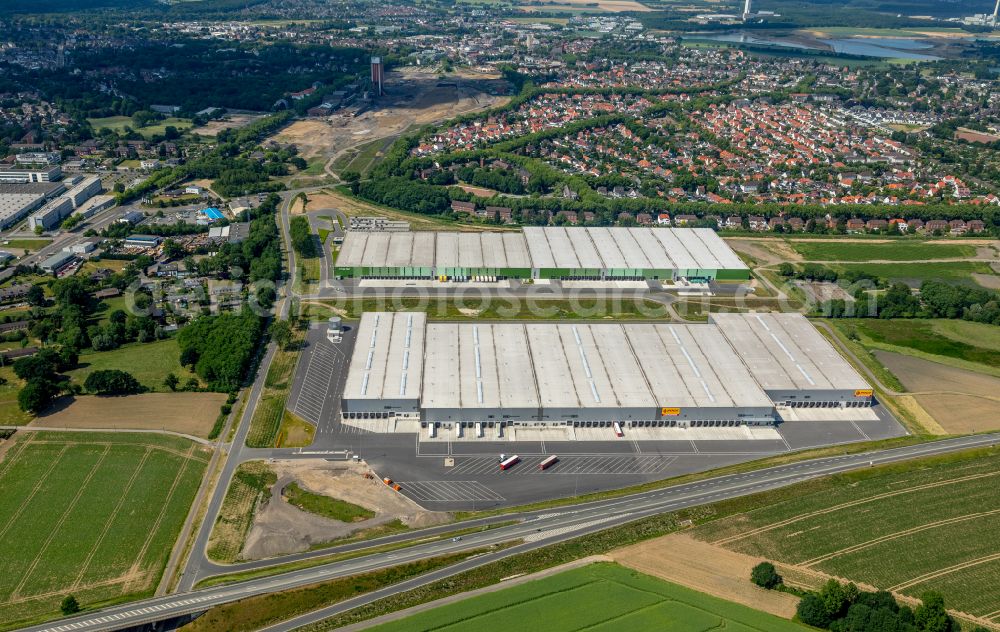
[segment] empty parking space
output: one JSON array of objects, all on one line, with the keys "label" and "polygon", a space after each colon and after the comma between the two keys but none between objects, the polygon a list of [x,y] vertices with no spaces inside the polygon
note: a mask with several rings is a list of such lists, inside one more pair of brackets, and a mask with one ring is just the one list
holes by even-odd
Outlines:
[{"label": "empty parking space", "polygon": [[418,502],[425,503],[431,502],[450,503],[498,501],[505,501],[504,497],[477,481],[400,481],[400,485],[403,493]]},{"label": "empty parking space", "polygon": [[336,352],[332,344],[321,341],[316,341],[310,346],[300,389],[292,410],[295,414],[312,423],[318,424],[322,418],[336,366]]},{"label": "empty parking space", "polygon": [[665,471],[676,458],[676,456],[623,454],[602,456],[563,456],[553,465],[543,471],[538,466],[549,455],[541,455],[522,458],[518,464],[507,470],[500,470],[498,458],[480,457],[456,459],[454,467],[448,468],[448,476],[454,476],[480,478],[486,476],[516,476],[568,474],[577,475],[621,475],[656,474]]}]

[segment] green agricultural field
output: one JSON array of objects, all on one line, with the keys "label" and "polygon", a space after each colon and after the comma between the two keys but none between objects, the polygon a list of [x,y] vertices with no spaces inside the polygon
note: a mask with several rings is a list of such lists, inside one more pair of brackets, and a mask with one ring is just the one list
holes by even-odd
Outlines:
[{"label": "green agricultural field", "polygon": [[73,594],[85,609],[153,594],[172,548],[204,474],[208,455],[195,444],[180,438],[146,434],[54,433],[18,434],[0,465],[0,560],[0,627],[6,628],[57,616],[60,602],[66,594]]},{"label": "green agricultural field", "polygon": [[923,261],[933,259],[949,259],[975,256],[975,250],[973,246],[957,244],[938,244],[933,242],[913,241],[892,241],[881,243],[847,242],[836,240],[810,241],[791,240],[787,241],[806,261],[868,261],[875,260],[898,261]]},{"label": "green agricultural field", "polygon": [[916,597],[929,590],[941,591],[949,607],[975,616],[1000,615],[1000,561],[995,534],[1000,528],[1000,451],[991,449],[833,477],[834,485],[805,485],[797,495],[764,495],[757,508],[702,525],[694,530],[695,537],[735,551],[795,565]]},{"label": "green agricultural field", "polygon": [[543,628],[553,632],[568,632],[582,630],[597,632],[624,632],[654,630],[665,632],[706,632],[710,630],[725,630],[733,632],[800,632],[810,629],[802,625],[629,570],[615,564],[600,563],[568,571],[492,593],[478,596],[416,614],[404,619],[372,628],[373,632],[401,632],[413,630],[447,630],[451,632],[494,630],[510,628],[527,629]]},{"label": "green agricultural field", "polygon": [[932,355],[1000,368],[1000,329],[984,324],[954,320],[894,320],[863,319],[846,321],[831,321],[846,333],[854,332],[862,343],[869,347],[906,353],[910,350]]},{"label": "green agricultural field", "polygon": [[903,282],[916,288],[924,281],[929,279],[978,286],[971,274],[994,274],[988,263],[977,261],[963,261],[959,262],[929,263],[908,262],[885,264],[851,263],[844,263],[832,264],[831,268],[841,273],[851,270],[861,271],[886,279],[891,282]]},{"label": "green agricultural field", "polygon": [[196,375],[181,365],[179,360],[180,354],[176,339],[169,338],[163,340],[147,343],[133,343],[110,351],[98,352],[91,351],[82,353],[79,358],[79,367],[67,373],[73,381],[82,384],[91,372],[101,369],[119,369],[129,372],[143,385],[154,391],[168,391],[163,383],[167,374],[173,372],[183,383]]}]

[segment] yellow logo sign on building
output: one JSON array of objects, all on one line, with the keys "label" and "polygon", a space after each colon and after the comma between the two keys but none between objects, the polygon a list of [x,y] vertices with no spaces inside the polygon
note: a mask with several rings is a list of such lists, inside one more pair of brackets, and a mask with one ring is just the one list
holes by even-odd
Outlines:
[{"label": "yellow logo sign on building", "polygon": [[661,416],[675,416],[680,415],[682,409],[674,407],[662,407],[661,410]]},{"label": "yellow logo sign on building", "polygon": [[873,389],[860,389],[855,391],[855,397],[869,397],[873,395]]}]

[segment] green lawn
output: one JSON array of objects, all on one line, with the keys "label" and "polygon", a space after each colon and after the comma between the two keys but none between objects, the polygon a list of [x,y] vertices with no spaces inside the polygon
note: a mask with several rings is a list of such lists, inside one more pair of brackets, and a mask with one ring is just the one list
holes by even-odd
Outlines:
[{"label": "green lawn", "polygon": [[144,434],[56,433],[20,434],[0,466],[0,531],[0,628],[56,617],[62,596],[71,592],[85,608],[152,595],[203,476],[208,456],[185,439]]},{"label": "green lawn", "polygon": [[[53,240],[49,239],[35,239],[28,238],[24,239],[12,239],[0,241],[0,247],[9,251],[19,251],[23,250],[36,251],[50,244]],[[19,254],[15,252],[14,254]]]},{"label": "green lawn", "polygon": [[363,507],[338,499],[323,495],[310,492],[302,488],[297,483],[292,482],[285,488],[284,493],[289,503],[304,511],[343,522],[360,522],[374,517],[376,513]]},{"label": "green lawn", "polygon": [[862,319],[847,321],[836,321],[836,325],[847,333],[853,331],[858,335],[861,342],[871,347],[892,351],[911,349],[923,353],[970,362],[1000,369],[1000,328],[988,325],[963,321],[903,319],[897,320]]},{"label": "green lawn", "polygon": [[18,395],[22,382],[16,377],[11,366],[0,368],[0,382],[5,382],[0,385],[0,425],[22,425],[28,423],[33,417],[29,414],[21,411],[18,402]]},{"label": "green lawn", "polygon": [[800,632],[810,629],[802,625],[651,577],[610,563],[598,563],[491,593],[473,597],[372,628],[373,632],[391,632],[445,630],[452,632],[499,630],[513,627],[521,629],[543,629],[553,632],[570,632],[582,630],[597,632],[640,632],[648,630],[667,632],[707,632],[711,630],[725,630],[733,632]]},{"label": "green lawn", "polygon": [[520,299],[484,300],[480,297],[457,304],[454,300],[423,299],[407,297],[393,297],[382,299],[303,302],[303,318],[315,320],[325,320],[334,314],[357,319],[364,311],[425,311],[430,319],[495,319],[552,320],[575,319],[670,319],[666,309],[662,304],[642,299],[618,298],[581,298],[575,301],[558,299]]},{"label": "green lawn", "polygon": [[988,263],[976,261],[968,262],[934,263],[924,263],[912,262],[883,264],[849,263],[831,264],[831,268],[841,273],[851,270],[869,273],[893,282],[903,282],[915,287],[919,286],[923,281],[928,279],[959,283],[978,286],[972,277],[972,273],[987,274],[993,274]]},{"label": "green lawn", "polygon": [[808,261],[855,261],[859,262],[875,260],[900,261],[922,261],[930,259],[941,259],[971,257],[976,254],[973,246],[957,244],[939,244],[934,242],[916,241],[893,241],[882,243],[845,242],[836,240],[814,241],[788,240],[789,244]]},{"label": "green lawn", "polygon": [[[767,494],[760,498],[758,508],[702,525],[694,530],[694,536],[746,554],[804,566],[822,572],[917,597],[927,590],[941,590],[949,607],[980,617],[1000,609],[1000,562],[988,559],[997,553],[997,539],[991,535],[1000,531],[1000,464],[996,449],[832,477],[838,485],[806,484],[795,494]],[[937,577],[912,583],[935,572]]]},{"label": "green lawn", "polygon": [[174,126],[181,132],[193,126],[192,120],[173,117],[169,117],[146,127],[136,129],[131,117],[121,116],[114,117],[92,118],[86,120],[96,132],[103,128],[107,128],[120,134],[127,127],[131,127],[148,139],[155,135],[164,135],[166,126]]},{"label": "green lawn", "polygon": [[147,343],[133,343],[114,350],[102,352],[87,351],[80,355],[78,368],[67,373],[73,381],[81,384],[91,372],[101,369],[119,369],[131,373],[140,383],[154,391],[168,391],[163,382],[168,373],[174,373],[183,383],[196,375],[179,363],[179,348],[175,338],[168,339]]},{"label": "green lawn", "polygon": [[246,438],[246,446],[259,448],[274,447],[278,439],[290,390],[290,383],[299,355],[298,345],[301,341],[301,335],[296,331],[289,349],[280,349],[272,360],[265,378],[265,385],[251,419],[251,426]]}]

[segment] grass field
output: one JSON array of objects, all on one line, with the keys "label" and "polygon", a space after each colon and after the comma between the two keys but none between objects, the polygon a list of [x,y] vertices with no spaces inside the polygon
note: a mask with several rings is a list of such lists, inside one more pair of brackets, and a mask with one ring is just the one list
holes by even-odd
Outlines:
[{"label": "grass field", "polygon": [[251,447],[274,447],[279,439],[284,420],[285,408],[290,389],[290,384],[299,355],[298,346],[301,340],[301,333],[296,332],[288,349],[278,350],[268,369],[263,390],[251,421],[251,426],[246,439],[246,446]]},{"label": "grass field", "polygon": [[168,373],[174,373],[183,383],[196,375],[179,363],[179,350],[176,339],[169,338],[155,342],[130,344],[111,351],[99,352],[85,352],[80,355],[78,368],[67,373],[73,381],[82,384],[91,372],[101,369],[119,369],[129,372],[143,385],[154,391],[168,391],[163,382]]},{"label": "grass field", "polygon": [[841,273],[851,270],[866,272],[888,280],[892,282],[903,282],[915,287],[919,286],[922,282],[929,279],[978,286],[972,276],[974,274],[994,275],[988,263],[976,261],[961,262],[931,263],[909,262],[885,264],[845,263],[832,264],[831,268]]},{"label": "grass field", "polygon": [[21,434],[0,463],[0,561],[0,628],[56,616],[63,596],[72,593],[85,608],[151,594],[160,578],[171,549],[204,473],[208,456],[188,440],[146,434],[50,433]]},{"label": "grass field", "polygon": [[306,447],[312,444],[316,431],[317,427],[285,409],[275,444],[276,447]]},{"label": "grass field", "polygon": [[915,597],[930,589],[943,592],[947,606],[974,616],[1000,616],[1000,561],[995,534],[1000,527],[1000,452],[993,449],[832,477],[836,485],[801,485],[798,495],[775,494],[771,503],[765,493],[758,508],[702,525],[693,532],[696,538],[736,551],[818,571]]},{"label": "grass field", "polygon": [[193,127],[191,120],[173,117],[169,117],[154,124],[146,127],[135,129],[134,124],[131,117],[121,116],[113,116],[115,117],[93,118],[87,119],[92,128],[97,131],[103,128],[107,128],[120,133],[127,127],[131,127],[148,139],[155,135],[164,135],[166,126],[173,126],[182,132]]},{"label": "grass field", "polygon": [[670,319],[665,305],[644,299],[590,298],[581,298],[575,301],[559,299],[531,299],[509,298],[494,299],[471,295],[461,303],[453,299],[445,300],[436,300],[407,297],[392,297],[384,299],[343,300],[335,301],[311,301],[302,304],[302,318],[314,320],[325,320],[334,314],[349,318],[359,318],[364,311],[425,311],[430,319],[520,319],[531,320],[594,319]]},{"label": "grass field", "polygon": [[820,241],[809,241],[789,240],[788,242],[806,261],[866,261],[875,260],[898,261],[922,261],[930,259],[944,259],[975,256],[975,247],[961,244],[939,244],[932,242],[910,241],[891,241],[880,243],[847,242],[834,240]]},{"label": "grass field", "polygon": [[241,464],[237,469],[225,497],[218,517],[211,533],[207,549],[208,558],[220,562],[233,562],[237,560],[244,544],[246,536],[253,524],[256,507],[270,499],[270,488],[277,480],[275,473],[263,461],[252,461]]},{"label": "grass field", "polygon": [[896,320],[861,319],[848,321],[831,321],[846,334],[855,333],[864,346],[884,350],[906,352],[911,351],[960,361],[964,368],[968,363],[979,364],[1000,370],[1000,328],[973,322],[954,320],[920,320],[916,319]]},{"label": "grass field", "polygon": [[292,481],[284,490],[284,494],[289,503],[304,511],[343,522],[357,522],[373,518],[376,513],[363,507],[342,500],[319,494],[312,493],[302,488],[296,483]]},{"label": "grass field", "polygon": [[533,621],[554,632],[585,630],[597,632],[620,632],[654,630],[669,632],[706,632],[710,630],[725,630],[735,632],[799,632],[809,629],[802,625],[704,594],[608,563],[597,563],[491,593],[476,596],[372,628],[373,632],[400,632],[414,630],[446,630],[453,632],[503,629],[516,622],[530,630]]},{"label": "grass field", "polygon": [[15,239],[3,240],[0,244],[4,249],[19,251],[23,250],[36,251],[50,244],[53,241],[50,239]]},{"label": "grass field", "polygon": [[23,383],[14,373],[12,368],[9,366],[0,368],[0,377],[7,382],[0,384],[0,425],[22,425],[27,423],[32,419],[31,415],[20,410],[18,402],[18,393]]}]

